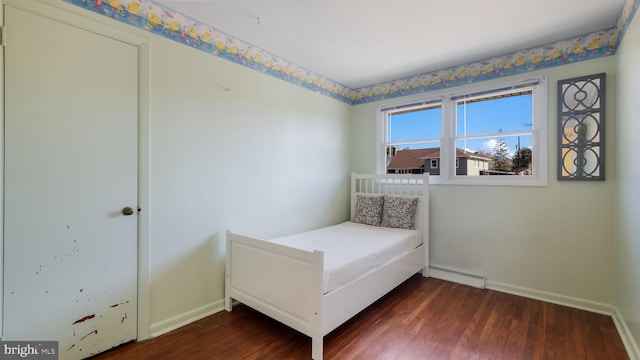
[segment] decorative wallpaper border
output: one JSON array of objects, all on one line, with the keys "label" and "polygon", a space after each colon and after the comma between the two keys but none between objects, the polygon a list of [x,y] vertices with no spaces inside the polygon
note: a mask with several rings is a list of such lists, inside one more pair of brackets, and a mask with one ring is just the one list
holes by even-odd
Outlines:
[{"label": "decorative wallpaper border", "polygon": [[616,28],[600,31],[583,36],[560,41],[545,46],[531,48],[500,56],[414,76],[402,79],[356,89],[353,104],[358,104],[448,88],[476,82],[494,79],[551,67],[563,65],[610,55],[614,54],[617,40],[617,33]]},{"label": "decorative wallpaper border", "polygon": [[615,27],[552,43],[449,68],[356,89],[352,89],[315,73],[264,50],[149,0],[63,0],[69,3],[164,37],[302,87],[353,105],[427,92],[487,80],[613,55],[637,10],[640,0],[627,0]]},{"label": "decorative wallpaper border", "polygon": [[616,51],[620,41],[621,42],[623,38],[637,10],[640,6],[640,0],[627,0],[624,5],[623,10],[618,20],[616,28],[618,31],[618,42],[616,45]]},{"label": "decorative wallpaper border", "polygon": [[627,0],[615,27],[560,41],[546,45],[527,49],[487,59],[397,80],[355,89],[352,98],[352,104],[360,104],[421,93],[523,73],[597,58],[614,54],[640,3],[640,0]]},{"label": "decorative wallpaper border", "polygon": [[350,104],[352,103],[351,95],[352,89],[310,71],[258,47],[250,44],[179,13],[148,0],[62,0],[66,2],[150,32],[247,67]]}]

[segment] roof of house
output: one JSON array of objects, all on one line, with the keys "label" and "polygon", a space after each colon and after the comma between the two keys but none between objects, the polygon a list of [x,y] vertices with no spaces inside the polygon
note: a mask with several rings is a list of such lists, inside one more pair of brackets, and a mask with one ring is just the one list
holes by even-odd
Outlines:
[{"label": "roof of house", "polygon": [[[440,158],[440,148],[428,148],[426,149],[410,149],[398,150],[392,158],[387,166],[387,169],[395,170],[396,169],[418,169],[424,167],[425,160],[432,159],[436,159]],[[472,158],[486,161],[490,161],[491,159],[478,155],[478,153],[467,150],[456,148],[456,158]]]}]

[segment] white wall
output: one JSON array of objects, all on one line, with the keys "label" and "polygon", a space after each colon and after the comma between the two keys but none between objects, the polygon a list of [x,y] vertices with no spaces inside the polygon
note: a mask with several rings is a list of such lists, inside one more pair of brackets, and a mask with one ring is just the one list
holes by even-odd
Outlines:
[{"label": "white wall", "polygon": [[[431,200],[430,223],[431,261],[432,265],[458,269],[468,273],[486,276],[488,286],[540,294],[544,292],[604,304],[613,304],[614,244],[613,240],[615,176],[613,150],[607,153],[607,180],[603,182],[557,182],[556,177],[556,82],[561,79],[603,72],[607,73],[607,93],[609,104],[607,111],[607,140],[610,144],[615,126],[615,58],[609,57],[549,69],[519,76],[524,79],[543,74],[548,74],[548,123],[549,185],[545,187],[460,186],[448,185],[432,185],[430,192]],[[355,106],[353,110],[352,159],[354,171],[375,171],[376,109],[380,102]],[[438,95],[435,91],[421,96]],[[487,85],[504,80],[483,83]],[[406,99],[420,98],[414,95]]]},{"label": "white wall", "polygon": [[164,321],[204,306],[219,307],[224,295],[225,229],[267,237],[295,232],[343,221],[348,218],[349,132],[349,106],[327,97],[173,42],[154,37],[151,44],[150,91],[150,180],[150,261],[152,334],[171,324]]},{"label": "white wall", "polygon": [[619,75],[617,90],[617,123],[615,144],[617,177],[618,184],[616,210],[616,260],[617,264],[615,276],[617,285],[616,304],[635,343],[636,356],[640,356],[638,348],[640,341],[640,191],[640,164],[638,160],[638,136],[640,132],[640,47],[640,18],[637,13],[624,37],[616,56]]}]

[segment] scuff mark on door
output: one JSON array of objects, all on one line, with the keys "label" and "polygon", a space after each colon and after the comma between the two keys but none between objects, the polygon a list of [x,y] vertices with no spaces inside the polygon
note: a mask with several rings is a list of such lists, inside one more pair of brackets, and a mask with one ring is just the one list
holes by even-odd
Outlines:
[{"label": "scuff mark on door", "polygon": [[111,305],[109,306],[112,308],[114,308],[120,305],[122,305],[130,303],[130,301],[125,301],[123,302]]},{"label": "scuff mark on door", "polygon": [[92,315],[88,315],[80,319],[79,319],[72,323],[72,325],[73,325],[84,322],[91,319],[95,318],[95,314],[90,314]]},{"label": "scuff mark on door", "polygon": [[81,341],[88,337],[89,336],[93,334],[98,334],[98,330],[96,330],[98,329],[94,330],[87,334],[81,338],[80,339],[79,341]]}]

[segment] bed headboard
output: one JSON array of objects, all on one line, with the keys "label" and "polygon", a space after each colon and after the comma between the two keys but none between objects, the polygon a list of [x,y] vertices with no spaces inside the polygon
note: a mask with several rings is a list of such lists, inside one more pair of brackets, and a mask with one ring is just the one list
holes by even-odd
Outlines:
[{"label": "bed headboard", "polygon": [[415,224],[416,229],[421,230],[423,238],[423,243],[427,244],[428,235],[429,187],[429,173],[419,174],[362,174],[352,173],[351,178],[351,218],[354,218],[356,199],[357,194],[368,195],[393,195],[391,196],[418,198],[418,204],[416,213]]}]

